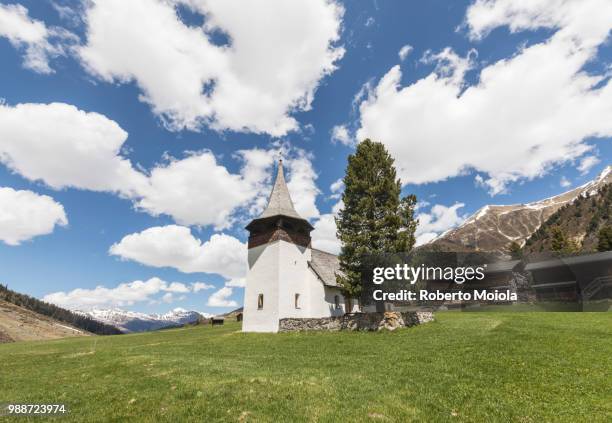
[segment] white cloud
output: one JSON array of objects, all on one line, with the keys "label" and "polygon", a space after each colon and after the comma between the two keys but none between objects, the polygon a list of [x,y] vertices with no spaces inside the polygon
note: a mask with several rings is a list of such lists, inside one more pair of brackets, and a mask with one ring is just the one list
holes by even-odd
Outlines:
[{"label": "white cloud", "polygon": [[431,208],[429,213],[419,213],[417,216],[419,223],[415,232],[416,240],[416,245],[422,245],[434,239],[443,233],[459,225],[465,221],[465,216],[460,216],[457,212],[466,205],[462,203],[457,203],[450,207],[438,204],[435,205]]},{"label": "white cloud", "polygon": [[436,239],[440,234],[435,232],[425,232],[421,234],[417,236],[416,235],[416,240],[415,245],[417,246],[424,245]]},{"label": "white cloud", "polygon": [[235,287],[242,288],[246,287],[246,279],[247,278],[244,277],[240,278],[235,278],[230,280],[225,283],[225,286],[230,287]]},{"label": "white cloud", "polygon": [[336,237],[337,227],[334,218],[334,214],[324,214],[315,222],[314,227],[315,228],[311,233],[313,247],[333,254],[337,254],[340,252],[341,246],[340,240]]},{"label": "white cloud", "polygon": [[110,246],[109,253],[125,259],[132,260],[148,266],[159,267],[172,267],[186,273],[193,273],[200,272],[218,274],[228,279],[244,277],[247,267],[246,256],[246,244],[231,236],[224,234],[213,234],[207,242],[203,242],[192,235],[189,228],[175,225],[152,227],[141,232],[127,235],[119,242]]},{"label": "white cloud", "polygon": [[166,289],[168,292],[177,293],[187,293],[191,291],[189,287],[188,288],[185,284],[178,282],[171,282]]},{"label": "white cloud", "polygon": [[306,219],[317,218],[320,214],[316,204],[316,198],[320,191],[316,185],[316,180],[318,176],[315,171],[310,156],[306,154],[303,150],[299,150],[296,157],[289,159],[288,164],[289,178],[287,184],[295,208],[299,215]]},{"label": "white cloud", "polygon": [[23,66],[38,73],[47,74],[54,72],[49,63],[50,58],[65,55],[68,46],[77,40],[75,35],[61,28],[47,28],[43,22],[28,17],[28,11],[24,6],[16,4],[6,5],[0,4],[0,37],[6,37],[14,47],[24,51],[24,61]]},{"label": "white cloud", "polygon": [[225,286],[214,293],[210,296],[207,302],[207,306],[212,307],[237,307],[238,305],[236,301],[228,299],[233,293],[232,288]]},{"label": "white cloud", "polygon": [[[279,155],[277,149],[266,150],[256,148],[238,151],[235,156],[243,163],[239,173],[230,173],[225,166],[218,163],[214,155],[208,151],[202,151],[181,159],[169,158],[167,163],[159,165],[151,170],[148,182],[139,192],[139,198],[135,202],[137,208],[153,215],[165,214],[170,216],[178,223],[184,225],[212,225],[218,230],[229,228],[240,218],[244,220],[259,214],[265,206],[271,189],[274,158]],[[316,185],[317,174],[314,170],[311,156],[301,149],[288,148],[284,162],[287,174],[287,184],[297,212],[306,219],[315,218],[320,215],[315,201],[319,191]]]},{"label": "white cloud", "polygon": [[[240,216],[243,220],[262,211],[269,194],[274,157],[278,155],[278,148],[239,150],[233,157],[241,162],[240,172],[232,173],[209,151],[190,152],[182,160],[166,156],[164,162],[156,165],[147,173],[137,170],[123,154],[128,134],[115,122],[97,113],[85,112],[65,103],[37,104],[26,103],[14,106],[0,105],[0,163],[29,180],[43,182],[54,189],[73,188],[116,193],[133,201],[136,208],[155,216],[164,214],[170,216],[178,223],[186,225],[214,226],[218,231],[232,226]],[[317,176],[313,168],[311,156],[303,150],[286,145],[286,162],[290,189],[297,210],[306,218],[317,217],[316,197],[319,192],[315,183]]]},{"label": "white cloud", "polygon": [[104,286],[100,285],[93,289],[88,289],[78,288],[68,292],[60,291],[43,296],[44,301],[72,309],[79,309],[86,310],[97,308],[123,306],[131,306],[139,302],[149,302],[156,301],[155,296],[161,293],[165,294],[159,300],[166,302],[171,302],[175,300],[173,293],[191,292],[189,289],[183,290],[184,284],[176,282],[168,283],[157,277],[153,277],[145,281],[138,280],[127,283],[122,283],[113,288],[108,288]]},{"label": "white cloud", "polygon": [[448,48],[437,54],[426,54],[425,61],[437,63],[436,70],[424,78],[406,86],[400,86],[402,74],[399,66],[394,66],[369,93],[367,99],[360,104],[361,127],[358,131],[358,139],[369,137],[384,143],[395,158],[399,174],[404,184],[440,181],[472,169],[487,175],[485,182],[491,194],[502,193],[510,182],[542,176],[554,165],[572,161],[593,148],[584,141],[590,137],[612,137],[612,84],[603,73],[582,71],[584,66],[597,58],[597,49],[605,42],[612,27],[612,3],[606,0],[565,1],[561,0],[536,0],[532,2],[488,1],[480,0],[468,9],[466,24],[472,38],[477,39],[498,26],[507,25],[514,31],[544,27],[557,30],[547,40],[520,49],[512,56],[484,66],[475,85],[466,86],[465,74],[474,64],[474,53],[462,58]]},{"label": "white cloud", "polygon": [[[115,122],[97,113],[85,112],[65,103],[37,104],[26,103],[14,106],[0,105],[0,162],[30,181],[42,181],[54,189],[71,188],[113,192],[132,200],[137,208],[153,215],[167,214],[179,223],[189,225],[214,225],[217,230],[229,227],[236,221],[236,213],[245,212],[251,215],[261,211],[269,194],[272,166],[277,149],[260,149],[240,150],[234,156],[243,164],[239,173],[230,173],[209,150],[192,153],[181,159],[167,157],[165,162],[157,165],[150,170],[149,175],[135,169],[130,161],[122,154],[128,134]],[[312,167],[311,158],[305,151],[287,146],[287,162],[289,174],[289,187],[292,191],[297,210],[307,218],[319,216],[315,201],[318,193],[315,182],[317,176]]]},{"label": "white cloud", "polygon": [[570,187],[572,185],[570,181],[564,176],[563,175],[560,181],[560,186],[564,188]]},{"label": "white cloud", "polygon": [[153,215],[165,214],[172,216],[177,223],[191,225],[213,225],[218,229],[223,229],[231,226],[233,219],[232,214],[235,209],[244,205],[254,198],[257,193],[254,185],[247,181],[238,174],[232,174],[223,166],[218,164],[215,157],[211,152],[203,151],[180,160],[172,159],[167,163],[151,169],[149,183],[141,192],[142,197],[136,203],[137,208],[144,210]]},{"label": "white cloud", "polygon": [[215,287],[213,285],[202,282],[196,282],[191,284],[192,288],[192,291],[196,293],[202,290],[214,289],[213,288]]},{"label": "white cloud", "polygon": [[430,205],[430,202],[429,202],[425,200],[421,200],[417,202],[415,206],[415,211],[425,208]]},{"label": "white cloud", "polygon": [[583,175],[587,174],[594,166],[600,163],[600,159],[597,157],[593,155],[589,155],[582,158],[577,168],[580,172]]},{"label": "white cloud", "polygon": [[337,199],[341,197],[344,190],[344,185],[343,178],[339,178],[330,185],[330,190],[332,193],[331,198]]},{"label": "white cloud", "polygon": [[610,4],[608,0],[534,0],[526,1],[504,0],[477,0],[467,11],[465,23],[469,30],[469,34],[472,39],[480,39],[486,36],[492,30],[498,27],[507,26],[514,32],[544,28],[560,29],[563,37],[579,37],[574,41],[585,40],[592,42],[599,43],[601,38],[606,36],[610,28]]},{"label": "white cloud", "polygon": [[322,214],[314,224],[314,229],[311,233],[313,247],[334,254],[339,254],[341,249],[341,243],[337,236],[337,226],[335,220],[344,205],[341,197],[345,187],[342,177],[330,184],[330,190],[332,193],[331,198],[338,200],[332,208],[331,213]]},{"label": "white cloud", "polygon": [[398,52],[398,56],[400,60],[400,61],[404,61],[411,52],[412,52],[413,48],[411,45],[407,44],[403,46],[402,46]]},{"label": "white cloud", "polygon": [[23,190],[17,190],[7,187],[0,187],[0,240],[9,245],[15,246],[36,236],[52,233],[56,225],[66,226],[68,222],[63,206],[48,196],[37,194],[31,191]]},{"label": "white cloud", "polygon": [[171,303],[175,301],[174,297],[172,293],[168,292],[161,297],[161,301],[165,303]]},{"label": "white cloud", "polygon": [[99,191],[108,191],[119,192],[126,196],[132,196],[146,187],[146,176],[135,170],[128,159],[121,156],[121,151],[128,134],[113,121],[100,114],[84,112],[71,105],[61,103],[41,104],[26,103],[14,106],[0,105],[0,162],[29,180],[36,181],[41,180],[51,187],[57,189],[69,187]]},{"label": "white cloud", "polygon": [[339,254],[341,249],[341,243],[337,236],[337,227],[335,219],[344,205],[341,197],[345,187],[341,178],[330,184],[330,189],[332,193],[330,197],[338,200],[332,208],[331,213],[323,214],[320,217],[314,224],[314,229],[311,233],[313,247],[334,254]]},{"label": "white cloud", "polygon": [[[335,70],[335,63],[345,51],[334,44],[339,40],[343,8],[332,0],[302,0],[289,3],[282,0],[261,0],[245,2],[237,0],[131,0],[93,0],[87,11],[87,44],[80,49],[80,55],[89,72],[106,81],[125,83],[135,80],[142,92],[141,99],[150,105],[155,113],[173,130],[185,128],[197,130],[205,123],[217,130],[247,131],[282,136],[299,125],[290,113],[309,109],[320,80]],[[175,10],[180,4],[205,17],[203,27],[184,25]],[[215,45],[211,39],[214,33],[226,34],[230,45]]]},{"label": "white cloud", "polygon": [[342,144],[346,146],[352,146],[355,144],[355,140],[351,136],[348,129],[345,125],[337,125],[332,128],[331,138],[333,142]]}]

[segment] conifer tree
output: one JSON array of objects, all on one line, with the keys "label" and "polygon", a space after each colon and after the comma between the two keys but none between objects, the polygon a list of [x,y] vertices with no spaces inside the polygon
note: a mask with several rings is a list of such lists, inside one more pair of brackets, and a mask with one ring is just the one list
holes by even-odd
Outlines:
[{"label": "conifer tree", "polygon": [[568,242],[567,238],[563,230],[559,226],[554,226],[551,231],[552,236],[551,243],[551,249],[553,252],[560,253],[564,252],[567,248]]},{"label": "conifer tree", "polygon": [[518,259],[522,258],[523,254],[521,246],[515,241],[514,241],[509,245],[507,250],[512,259]]},{"label": "conifer tree", "polygon": [[603,252],[612,250],[612,226],[607,225],[600,230],[598,234],[598,251]]},{"label": "conifer tree", "polygon": [[551,230],[552,237],[551,244],[551,250],[556,253],[561,254],[575,254],[580,252],[581,247],[578,243],[567,236],[565,232],[562,228],[558,226],[554,226]]},{"label": "conifer tree", "polygon": [[411,251],[415,243],[415,230],[418,222],[414,219],[414,210],[416,203],[416,198],[413,194],[400,199],[401,183],[397,177],[393,159],[386,150],[383,144],[366,139],[357,146],[355,153],[349,156],[345,176],[343,180],[345,187],[343,198],[344,206],[336,220],[338,230],[337,234],[343,245],[339,257],[342,274],[337,276],[338,282],[349,295],[358,295],[361,290],[361,262],[364,255],[403,252]]}]

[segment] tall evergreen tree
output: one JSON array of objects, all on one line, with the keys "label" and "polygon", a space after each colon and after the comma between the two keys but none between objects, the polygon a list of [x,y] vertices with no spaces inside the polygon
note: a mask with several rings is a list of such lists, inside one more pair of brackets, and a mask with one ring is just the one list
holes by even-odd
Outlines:
[{"label": "tall evergreen tree", "polygon": [[397,177],[393,159],[386,150],[383,144],[366,139],[357,146],[355,153],[349,156],[345,176],[343,180],[345,187],[343,198],[344,206],[336,220],[338,230],[337,234],[343,245],[339,257],[342,274],[337,276],[339,283],[349,295],[358,295],[361,290],[361,263],[363,255],[403,252],[411,251],[415,243],[415,230],[418,223],[414,217],[416,198],[413,194],[400,199],[401,189],[401,182]]}]

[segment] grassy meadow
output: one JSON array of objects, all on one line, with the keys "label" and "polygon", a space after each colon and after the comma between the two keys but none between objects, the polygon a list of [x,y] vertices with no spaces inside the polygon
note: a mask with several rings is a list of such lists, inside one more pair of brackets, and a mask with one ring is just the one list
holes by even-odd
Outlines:
[{"label": "grassy meadow", "polygon": [[[320,421],[328,422],[395,421],[501,421],[533,422],[554,421],[581,422],[612,421],[612,313],[437,313],[437,321],[418,327],[389,332],[369,333],[344,332],[336,333],[242,334],[238,322],[219,327],[196,327],[129,335],[88,337],[0,345],[0,403],[65,403],[71,414],[52,421],[105,422],[261,421],[268,422]],[[44,417],[5,419],[17,421],[46,421]]]}]

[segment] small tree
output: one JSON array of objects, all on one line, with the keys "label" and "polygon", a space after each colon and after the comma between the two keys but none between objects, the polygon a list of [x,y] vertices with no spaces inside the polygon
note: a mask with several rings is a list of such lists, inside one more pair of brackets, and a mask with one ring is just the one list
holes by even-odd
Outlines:
[{"label": "small tree", "polygon": [[598,246],[597,248],[600,252],[612,250],[612,225],[606,225],[599,231],[598,236]]},{"label": "small tree", "polygon": [[552,237],[551,244],[551,250],[556,253],[563,254],[574,254],[580,252],[580,246],[577,242],[573,240],[568,238],[565,232],[558,226],[554,226],[551,230]]},{"label": "small tree", "polygon": [[509,255],[510,255],[512,259],[518,259],[522,258],[523,254],[521,246],[515,241],[514,241],[508,246],[507,251]]},{"label": "small tree", "polygon": [[336,218],[337,234],[342,244],[341,252],[339,256],[341,275],[337,275],[338,282],[350,296],[355,296],[361,292],[361,271],[362,259],[365,255],[404,252],[410,251],[415,243],[415,231],[417,222],[413,216],[417,198],[412,194],[400,200],[401,182],[397,177],[393,159],[382,144],[366,139],[357,146],[355,153],[349,156],[344,181],[345,189],[343,196],[344,207]]},{"label": "small tree", "polygon": [[560,227],[556,226],[551,229],[552,240],[551,238],[551,249],[553,252],[560,253],[567,249],[568,241],[566,236],[563,230]]}]

